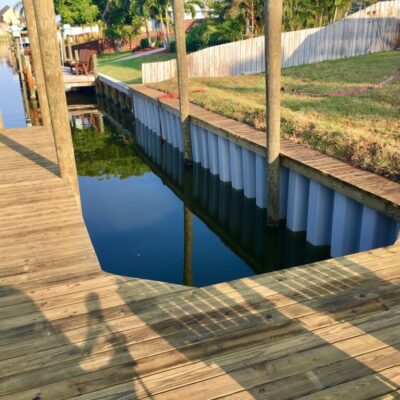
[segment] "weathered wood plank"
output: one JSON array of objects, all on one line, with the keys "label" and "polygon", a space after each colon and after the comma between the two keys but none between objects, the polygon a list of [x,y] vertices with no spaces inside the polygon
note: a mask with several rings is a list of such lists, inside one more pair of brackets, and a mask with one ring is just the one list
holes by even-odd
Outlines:
[{"label": "weathered wood plank", "polygon": [[[49,132],[41,129],[6,130],[4,136],[13,140],[0,142],[0,159],[5,162],[0,167],[0,267],[0,399],[48,398],[60,400],[73,397],[85,399],[146,398],[263,398],[265,393],[272,393],[275,399],[285,399],[288,395],[344,398],[357,389],[357,395],[388,396],[393,395],[398,371],[398,357],[400,317],[400,244],[380,249],[198,289],[164,283],[114,276],[101,271],[79,210],[67,185],[52,171],[45,169],[56,162]],[[251,140],[257,140],[257,132],[239,128],[238,140],[250,132]],[[315,386],[310,380],[312,371],[322,384]],[[14,180],[7,176],[8,170],[14,170]],[[239,126],[235,122],[228,126],[234,131]],[[213,117],[213,123],[219,124],[221,119]],[[380,189],[391,190],[385,183]],[[382,375],[388,382],[378,380]]]}]

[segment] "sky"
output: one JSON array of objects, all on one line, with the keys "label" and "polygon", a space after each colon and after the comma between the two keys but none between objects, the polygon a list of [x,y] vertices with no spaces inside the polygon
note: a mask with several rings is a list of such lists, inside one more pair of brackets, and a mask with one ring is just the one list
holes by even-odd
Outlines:
[{"label": "sky", "polygon": [[0,9],[7,5],[12,6],[14,6],[15,5],[17,1],[15,0],[0,0]]}]

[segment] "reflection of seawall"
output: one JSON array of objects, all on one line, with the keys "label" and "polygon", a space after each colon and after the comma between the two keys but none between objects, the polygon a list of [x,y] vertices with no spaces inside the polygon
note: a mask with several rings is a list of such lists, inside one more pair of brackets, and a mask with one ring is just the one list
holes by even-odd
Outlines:
[{"label": "reflection of seawall", "polygon": [[140,155],[152,169],[184,202],[186,206],[204,222],[237,254],[258,273],[267,272],[284,266],[288,267],[316,261],[329,256],[327,247],[316,248],[306,242],[304,233],[292,233],[282,225],[278,230],[268,230],[266,223],[266,210],[256,206],[254,199],[249,199],[244,196],[242,190],[235,190],[230,183],[222,182],[217,175],[213,175],[199,164],[195,164],[192,169],[184,169],[182,154],[170,144],[164,141],[138,121],[136,127],[136,139],[138,146],[142,149]]},{"label": "reflection of seawall", "polygon": [[[285,167],[281,167],[280,212],[281,218],[286,220],[287,227],[294,232],[306,231],[307,239],[312,245],[331,245],[331,255],[335,257],[388,245],[394,243],[400,229],[400,223],[385,215],[344,195],[306,177],[299,173]],[[214,175],[218,175],[222,181],[231,183],[234,189],[242,190],[247,198],[255,199],[257,205],[262,208],[266,207],[267,190],[266,185],[266,166],[264,151],[257,152],[245,147],[245,142],[235,143],[234,135],[227,137],[215,130],[201,126],[192,120],[191,125],[193,160]],[[160,103],[134,92],[134,110],[136,118],[157,135],[182,152],[181,132],[177,112],[169,107],[161,106]]]}]

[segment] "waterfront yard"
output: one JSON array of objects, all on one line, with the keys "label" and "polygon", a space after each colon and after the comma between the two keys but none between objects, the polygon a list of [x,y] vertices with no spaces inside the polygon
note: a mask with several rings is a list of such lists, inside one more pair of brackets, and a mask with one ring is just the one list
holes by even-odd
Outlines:
[{"label": "waterfront yard", "polygon": [[[400,79],[399,75],[400,52],[392,51],[362,56],[283,69],[282,90],[282,134],[291,140],[299,142],[368,170],[400,181]],[[192,102],[205,108],[246,123],[260,129],[265,129],[265,94],[263,74],[218,78],[191,79],[190,84]],[[176,79],[150,86],[168,92],[177,92]],[[392,79],[380,87],[371,87],[388,79]],[[112,74],[116,79],[118,74]]]},{"label": "waterfront yard", "polygon": [[176,57],[174,53],[146,55],[128,60],[116,61],[120,58],[128,57],[132,52],[125,52],[117,54],[108,54],[99,56],[99,64],[98,68],[99,72],[106,74],[126,83],[131,84],[141,83],[142,76],[141,67],[143,63],[147,63],[163,61]]}]

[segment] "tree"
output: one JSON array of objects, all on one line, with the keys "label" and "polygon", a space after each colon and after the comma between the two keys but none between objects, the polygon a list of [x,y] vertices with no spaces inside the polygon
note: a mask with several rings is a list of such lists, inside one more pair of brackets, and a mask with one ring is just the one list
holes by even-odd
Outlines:
[{"label": "tree", "polygon": [[66,24],[77,25],[91,24],[97,21],[99,17],[99,9],[97,5],[91,0],[55,0],[55,8],[57,13],[61,16],[62,22]]}]

